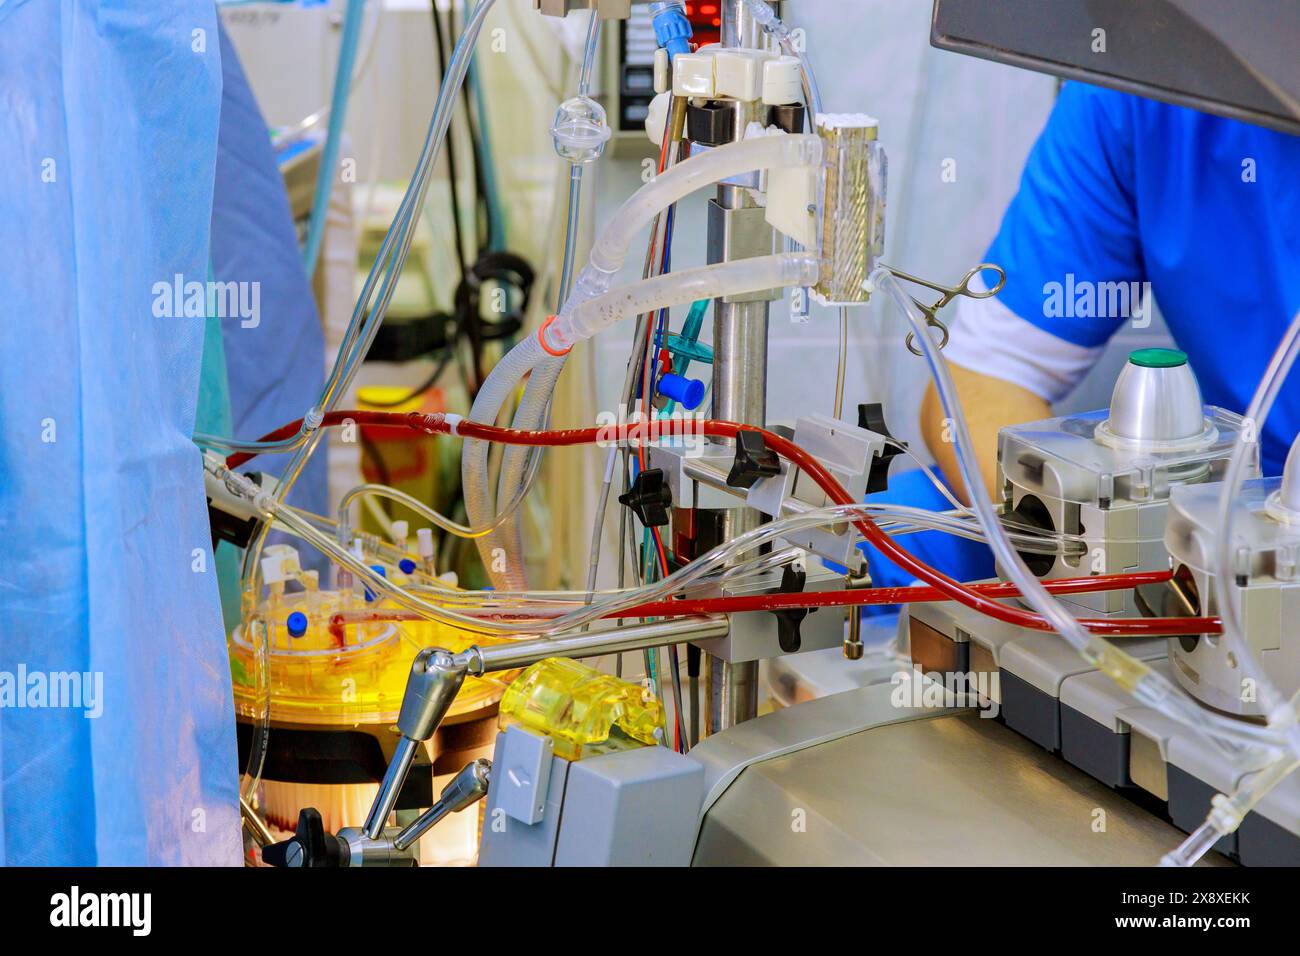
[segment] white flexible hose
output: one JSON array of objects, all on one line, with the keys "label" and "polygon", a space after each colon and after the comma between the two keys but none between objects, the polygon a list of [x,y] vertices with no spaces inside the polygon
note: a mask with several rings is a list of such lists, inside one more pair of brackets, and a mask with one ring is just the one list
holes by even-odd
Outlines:
[{"label": "white flexible hose", "polygon": [[[470,417],[475,420],[493,424],[518,383],[535,367],[547,361],[559,361],[541,348],[536,335],[529,335],[518,343],[497,364],[485,380],[475,400]],[[474,527],[490,524],[494,504],[488,481],[489,442],[465,439],[462,451],[462,481],[467,524]],[[501,546],[499,534],[495,531],[475,541],[484,565],[495,586],[505,589],[520,590],[518,578],[493,570],[498,563],[493,557]]]},{"label": "white flexible hose", "polygon": [[676,164],[644,185],[619,208],[593,245],[589,267],[609,277],[619,271],[637,234],[650,223],[655,214],[697,190],[723,180],[758,170],[816,165],[821,159],[822,147],[820,138],[812,134],[780,134],[756,136],[707,151]]},{"label": "white flexible hose", "polygon": [[[777,287],[798,286],[815,280],[820,266],[816,257],[806,253],[787,253],[770,256],[749,258],[657,276],[592,299],[574,309],[575,325],[585,338],[625,318],[678,304]],[[508,397],[525,374],[532,373],[514,423],[519,428],[538,428],[564,360],[546,352],[536,335],[523,340],[493,369],[476,399],[470,418],[492,424]],[[462,476],[468,520],[472,526],[485,525],[490,521],[493,498],[488,486],[486,442],[466,440],[462,458]],[[513,560],[502,535],[495,532],[475,542],[495,586],[521,591],[526,588],[526,575],[517,555]]]},{"label": "white flexible hose", "polygon": [[[580,303],[571,312],[566,333],[579,341],[589,338],[629,317],[675,305],[772,288],[781,288],[816,281],[820,268],[820,260],[812,253],[781,253],[774,255],[747,258],[668,273],[613,290]],[[558,317],[551,329],[560,325]]]},{"label": "white flexible hose", "polygon": [[[701,298],[813,282],[817,274],[815,259],[808,254],[763,257],[657,277],[606,297],[613,276],[621,269],[632,240],[659,212],[698,189],[718,181],[758,169],[819,163],[822,143],[816,135],[762,135],[723,146],[673,166],[642,187],[620,207],[593,246],[590,262],[580,273],[564,306],[544,334],[553,352],[542,348],[537,335],[525,338],[493,368],[475,400],[470,416],[475,421],[493,423],[521,379],[537,368],[537,383],[530,382],[515,418],[517,427],[537,427],[563,365],[563,354],[576,343],[623,317],[636,302],[645,302],[642,311]],[[476,527],[490,522],[494,496],[488,486],[486,443],[467,441],[461,463],[468,523]],[[521,562],[495,533],[476,542],[494,583],[518,589],[526,583]],[[744,265],[739,269],[716,276],[710,271]],[[507,485],[516,470],[503,470]],[[800,276],[794,282],[783,279],[792,273]],[[601,302],[584,309],[584,304],[597,299]]]}]

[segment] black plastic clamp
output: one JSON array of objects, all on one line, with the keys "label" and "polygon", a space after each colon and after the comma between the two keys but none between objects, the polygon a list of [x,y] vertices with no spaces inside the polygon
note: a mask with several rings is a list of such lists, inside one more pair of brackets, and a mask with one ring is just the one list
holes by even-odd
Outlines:
[{"label": "black plastic clamp", "polygon": [[618,498],[620,503],[630,508],[645,527],[660,527],[669,524],[669,510],[672,506],[671,490],[666,482],[663,469],[647,469],[640,472],[629,490]]},{"label": "black plastic clamp", "polygon": [[[797,653],[801,647],[800,625],[810,612],[809,608],[786,608],[772,611],[777,620],[779,646],[785,653]],[[784,568],[780,587],[776,593],[802,593],[806,583],[806,571],[790,563]]]},{"label": "black plastic clamp", "polygon": [[888,429],[884,417],[882,403],[864,403],[858,405],[858,426],[884,436],[889,440],[879,454],[872,461],[868,477],[866,493],[874,493],[884,491],[888,486],[888,472],[893,458],[902,453],[906,447],[907,443],[895,440]]},{"label": "black plastic clamp", "polygon": [[774,476],[780,474],[780,461],[776,452],[767,448],[763,436],[760,432],[742,429],[737,433],[734,460],[726,480],[726,486],[749,489],[760,479]]}]

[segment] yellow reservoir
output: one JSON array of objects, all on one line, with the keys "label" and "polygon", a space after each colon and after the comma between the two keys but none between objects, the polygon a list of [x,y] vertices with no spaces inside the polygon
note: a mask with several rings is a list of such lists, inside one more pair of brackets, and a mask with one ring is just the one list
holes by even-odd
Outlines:
[{"label": "yellow reservoir", "polygon": [[[342,623],[334,618],[341,611],[364,611],[380,615],[397,607],[383,600],[368,603],[351,592],[321,591],[282,595],[259,608],[258,620],[268,627],[269,667],[264,669],[271,683],[271,720],[283,723],[340,727],[389,724],[395,722],[414,656],[424,647],[437,646],[456,652],[475,644],[496,643],[489,638],[448,625],[426,620],[384,620]],[[259,641],[246,637],[247,622],[232,634],[229,644],[237,714],[255,720],[260,709],[254,654]],[[480,710],[499,699],[511,675],[466,678],[448,717]],[[290,636],[287,621],[294,612],[306,614],[307,628],[299,637]]]}]

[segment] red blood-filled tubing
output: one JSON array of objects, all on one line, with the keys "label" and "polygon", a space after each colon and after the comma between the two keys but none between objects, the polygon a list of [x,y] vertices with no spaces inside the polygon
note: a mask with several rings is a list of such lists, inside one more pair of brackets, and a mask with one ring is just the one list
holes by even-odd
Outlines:
[{"label": "red blood-filled tubing", "polygon": [[[405,427],[427,434],[449,434],[507,444],[557,447],[589,444],[600,441],[637,442],[652,433],[650,424],[644,422],[614,427],[521,431],[440,414],[374,412],[351,410],[328,413],[321,424],[329,428],[348,420],[377,427]],[[1051,626],[1037,613],[999,603],[996,599],[955,580],[915,557],[875,524],[869,516],[863,515],[850,519],[860,533],[897,566],[932,586],[940,599],[949,599],[1005,623],[1036,630],[1052,630]],[[831,474],[814,457],[788,439],[764,429],[725,421],[707,420],[697,424],[704,436],[734,439],[741,429],[761,434],[767,447],[807,473],[835,505],[857,504]],[[1217,629],[1210,618],[1138,618],[1122,620],[1110,619],[1081,621],[1096,634],[1165,635],[1181,633],[1206,633]],[[283,426],[263,439],[268,442],[294,436],[302,425],[300,421]],[[228,457],[227,467],[236,467],[254,456],[242,453]]]}]

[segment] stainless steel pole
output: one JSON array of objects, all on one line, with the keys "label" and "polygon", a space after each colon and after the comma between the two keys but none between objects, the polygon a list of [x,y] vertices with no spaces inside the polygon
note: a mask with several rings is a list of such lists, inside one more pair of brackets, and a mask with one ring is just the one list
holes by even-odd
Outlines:
[{"label": "stainless steel pole", "polygon": [[[714,304],[713,418],[746,424],[765,425],[769,303],[766,297],[754,296],[743,302],[717,298]],[[706,734],[712,734],[756,716],[758,700],[758,662],[728,663],[707,654],[704,659]],[[744,186],[720,183],[716,203],[721,214],[709,216],[710,261],[729,261],[755,253],[747,249],[739,256],[734,242],[738,234],[753,229],[746,224],[755,220],[738,212],[758,205]],[[742,0],[727,0],[722,5],[722,46],[761,47],[761,31]],[[725,541],[759,525],[760,515],[752,509],[735,509],[725,512],[721,529]],[[742,136],[757,107],[752,104],[736,103],[735,137]]]}]

